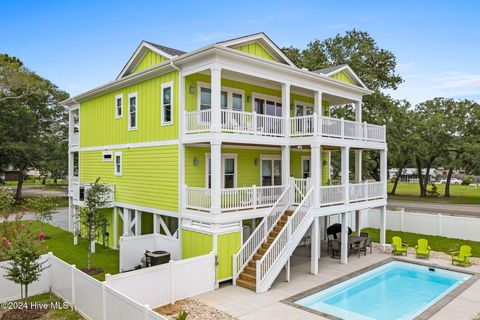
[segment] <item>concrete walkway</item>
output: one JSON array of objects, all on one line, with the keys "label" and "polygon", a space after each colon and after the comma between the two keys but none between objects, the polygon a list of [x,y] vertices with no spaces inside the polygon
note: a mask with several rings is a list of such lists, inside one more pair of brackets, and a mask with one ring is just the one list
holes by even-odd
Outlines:
[{"label": "concrete walkway", "polygon": [[[349,258],[349,265],[341,265],[338,260],[326,256],[326,249],[322,244],[322,257],[319,261],[319,275],[310,275],[310,249],[302,247],[297,248],[291,262],[291,282],[285,282],[285,273],[282,271],[270,290],[262,294],[257,294],[250,290],[228,284],[221,286],[218,290],[194,297],[202,302],[241,319],[250,320],[266,319],[285,320],[299,319],[303,320],[326,319],[315,314],[288,305],[280,301],[292,296],[323,284],[373,264],[391,258],[390,254],[382,253],[374,249],[374,253],[358,258],[353,255]],[[438,320],[444,319],[471,320],[473,316],[480,312],[480,281],[478,281],[449,303],[432,318]],[[432,259],[428,262],[439,265],[450,266],[449,261]],[[480,272],[480,266],[473,266],[468,268],[469,271]],[[415,260],[414,256],[408,258]]]},{"label": "concrete walkway", "polygon": [[392,200],[388,200],[388,204],[387,208],[390,210],[394,210],[398,208],[404,208],[405,211],[412,212],[439,213],[444,214],[464,216],[471,216],[480,217],[480,205],[457,204],[437,203],[428,202],[410,201]]}]

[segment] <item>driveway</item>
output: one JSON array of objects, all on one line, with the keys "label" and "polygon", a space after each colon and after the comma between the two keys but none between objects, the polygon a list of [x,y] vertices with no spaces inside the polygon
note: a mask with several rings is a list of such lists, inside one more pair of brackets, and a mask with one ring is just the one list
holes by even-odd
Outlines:
[{"label": "driveway", "polygon": [[438,213],[445,214],[463,216],[473,216],[480,217],[480,205],[460,204],[433,203],[429,202],[408,201],[394,200],[388,200],[388,204],[387,208],[390,210],[394,210],[399,208],[403,208],[406,210],[404,211],[413,212]]}]

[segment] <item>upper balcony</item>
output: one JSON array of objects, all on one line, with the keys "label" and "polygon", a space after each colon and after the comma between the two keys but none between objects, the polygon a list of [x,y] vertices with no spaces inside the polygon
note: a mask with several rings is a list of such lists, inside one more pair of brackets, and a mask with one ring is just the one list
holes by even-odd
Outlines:
[{"label": "upper balcony", "polygon": [[[220,129],[222,133],[232,133],[257,136],[280,137],[284,138],[289,137],[310,137],[315,136],[332,138],[358,140],[385,143],[386,141],[386,131],[385,126],[382,126],[359,122],[323,116],[314,114],[289,118],[260,114],[253,112],[247,112],[221,109],[221,122]],[[195,112],[185,112],[185,135],[191,135],[212,132],[212,110],[204,110]]]}]

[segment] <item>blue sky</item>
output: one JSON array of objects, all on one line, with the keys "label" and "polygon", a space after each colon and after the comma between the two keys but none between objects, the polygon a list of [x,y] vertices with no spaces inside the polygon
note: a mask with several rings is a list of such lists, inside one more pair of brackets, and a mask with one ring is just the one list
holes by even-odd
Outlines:
[{"label": "blue sky", "polygon": [[480,99],[480,1],[300,1],[211,1],[96,1],[19,1],[2,1],[2,18],[0,22],[0,51],[20,58],[26,65],[71,94],[77,94],[114,79],[142,39],[188,51],[221,40],[261,31],[265,32],[280,46],[294,45],[303,49],[308,42],[316,38],[324,39],[354,28],[369,32],[381,47],[392,51],[397,57],[398,71],[405,81],[392,95],[415,103],[437,96]]}]

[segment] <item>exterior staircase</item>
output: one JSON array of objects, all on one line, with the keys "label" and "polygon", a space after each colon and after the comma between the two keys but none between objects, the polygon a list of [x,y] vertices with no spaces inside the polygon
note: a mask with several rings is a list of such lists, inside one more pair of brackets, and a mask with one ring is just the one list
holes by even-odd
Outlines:
[{"label": "exterior staircase", "polygon": [[[298,181],[304,179],[292,179],[292,183],[287,186],[282,194],[266,216],[239,250],[233,257],[233,284],[238,285],[259,292],[264,292],[268,290],[282,269],[288,262],[293,252],[313,221],[310,209],[312,198],[312,189],[307,181]],[[294,212],[289,208],[296,206]]]},{"label": "exterior staircase", "polygon": [[286,210],[278,221],[275,226],[269,234],[265,242],[263,243],[250,260],[247,265],[239,275],[237,281],[236,279],[236,284],[242,287],[256,291],[256,262],[262,258],[283,228],[284,228],[287,223],[289,218],[295,212],[291,210]]}]

